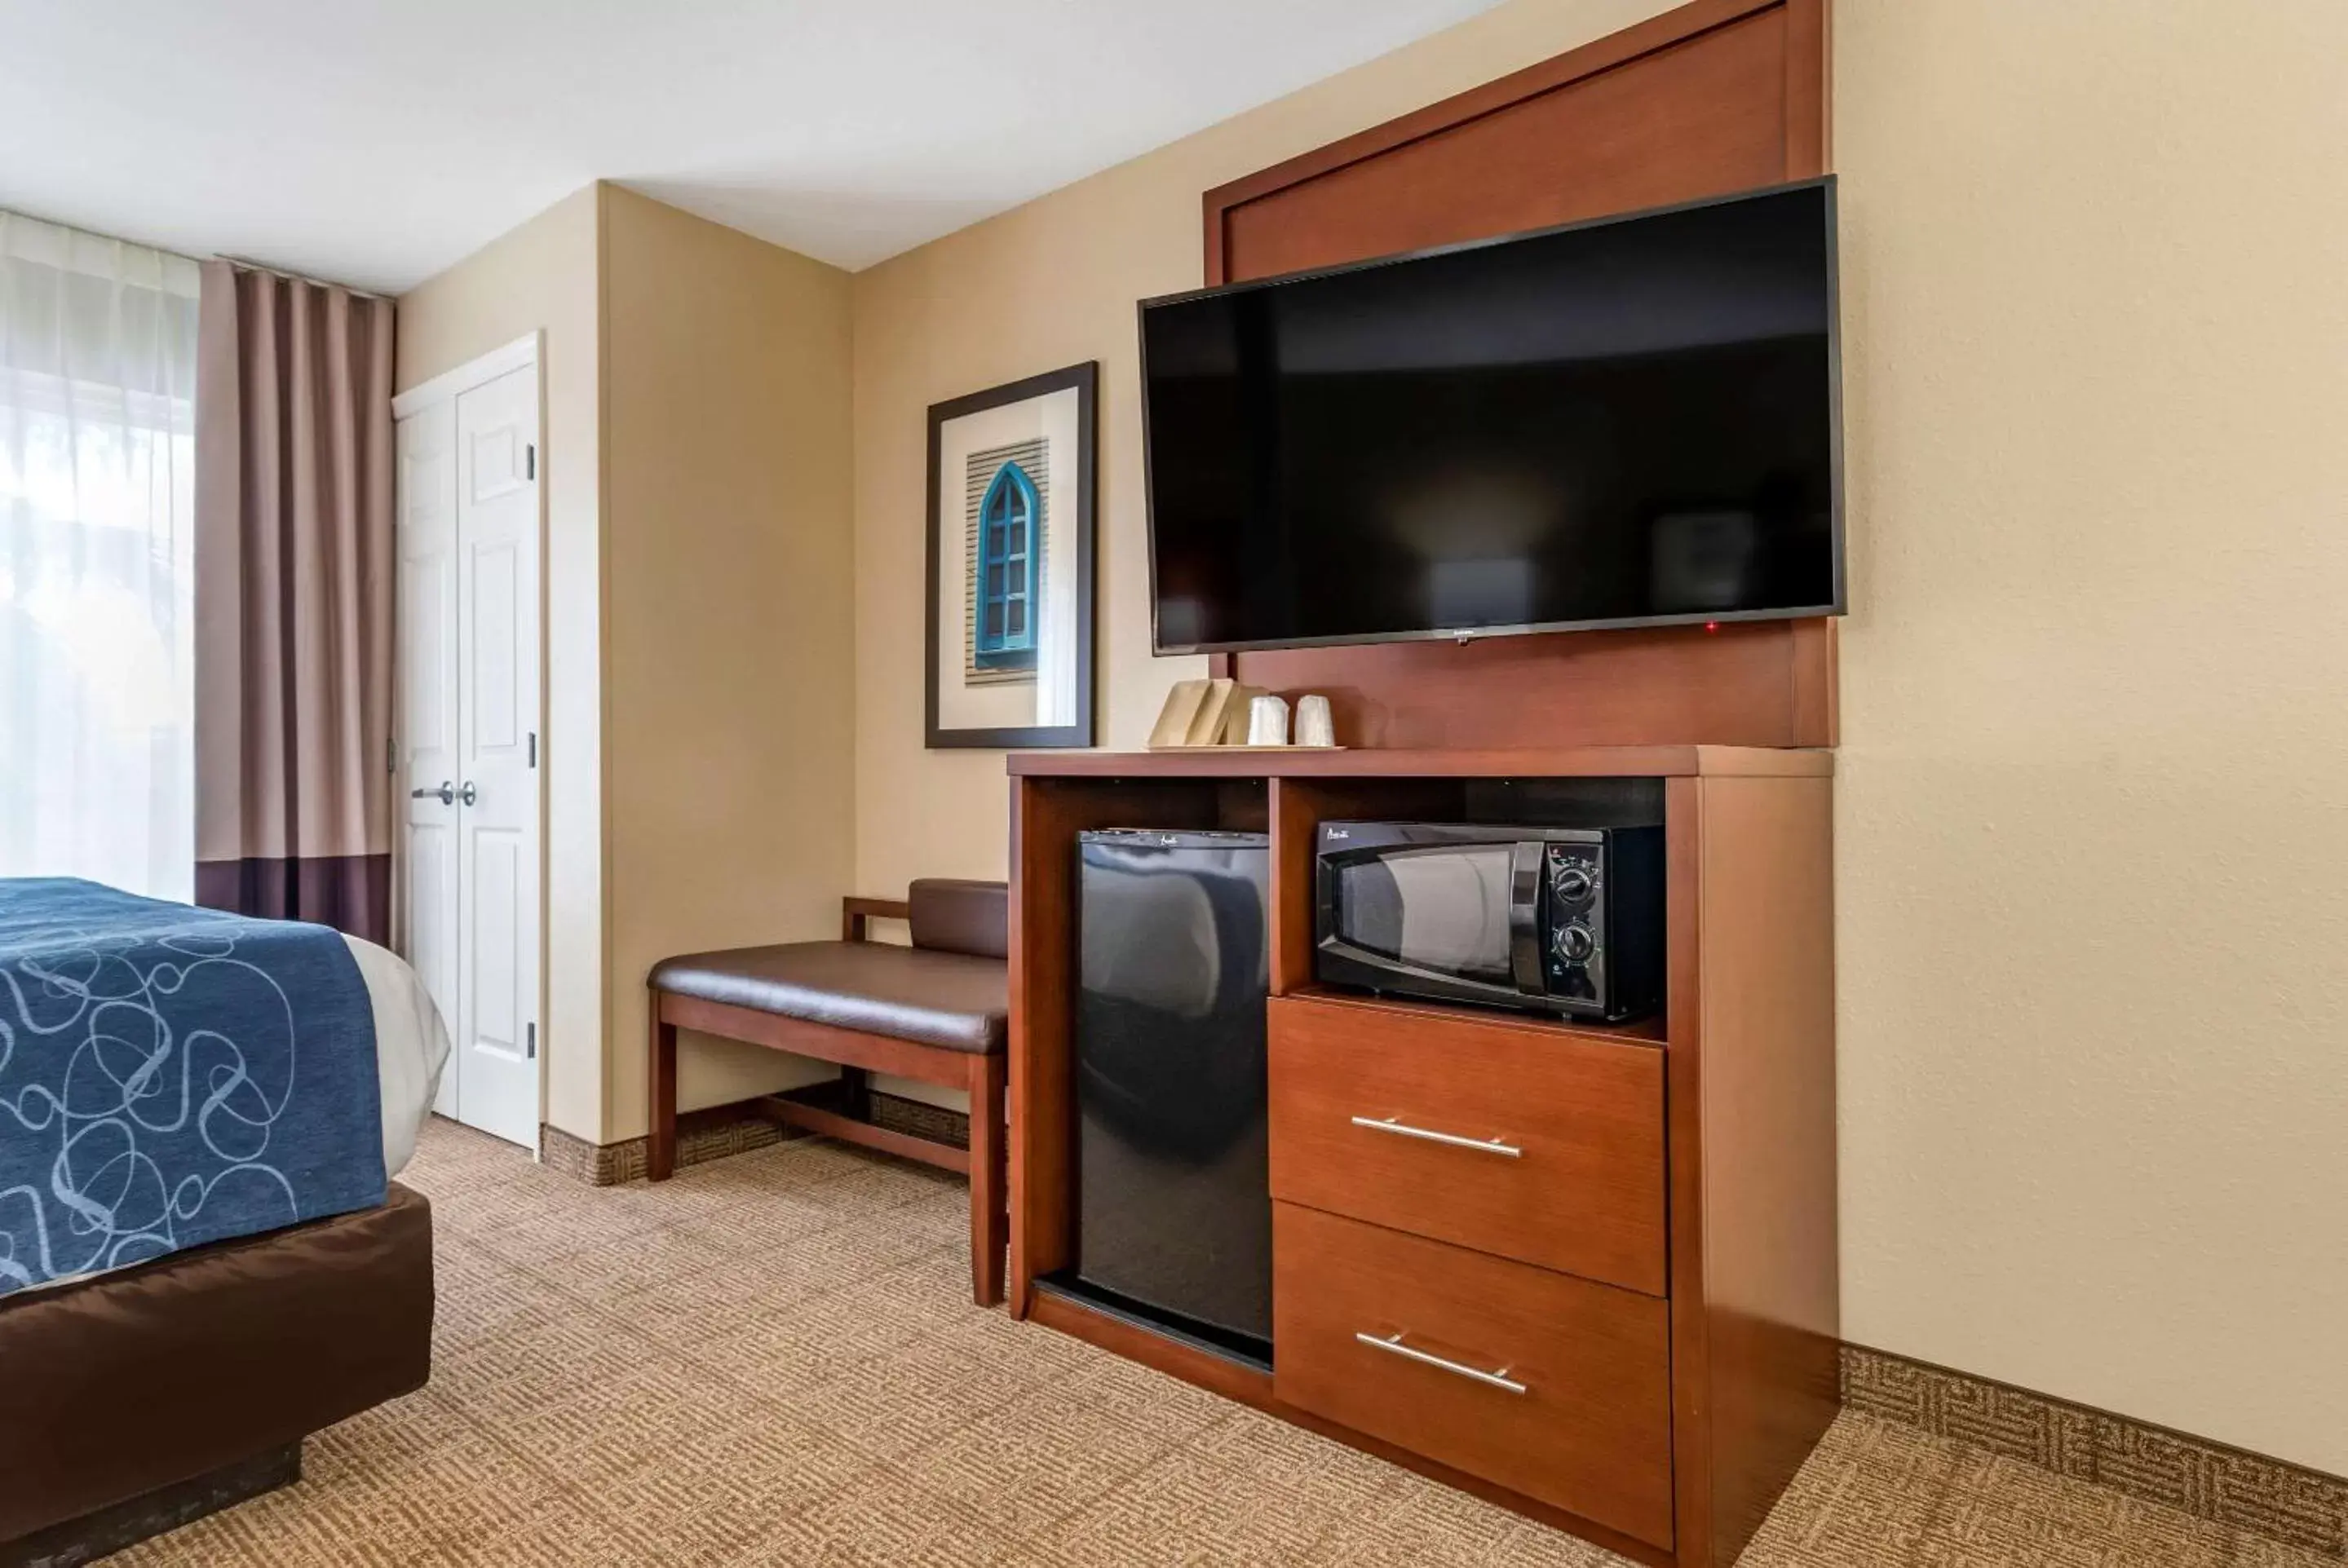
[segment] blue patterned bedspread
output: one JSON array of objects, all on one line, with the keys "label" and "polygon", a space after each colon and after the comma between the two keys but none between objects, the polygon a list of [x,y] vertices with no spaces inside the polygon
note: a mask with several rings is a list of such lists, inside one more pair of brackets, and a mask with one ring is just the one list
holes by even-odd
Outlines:
[{"label": "blue patterned bedspread", "polygon": [[365,983],[343,938],[325,927],[246,917],[144,898],[72,879],[0,879],[0,1297],[33,1285],[141,1262],[184,1248],[381,1204],[386,1194],[374,1018]]}]

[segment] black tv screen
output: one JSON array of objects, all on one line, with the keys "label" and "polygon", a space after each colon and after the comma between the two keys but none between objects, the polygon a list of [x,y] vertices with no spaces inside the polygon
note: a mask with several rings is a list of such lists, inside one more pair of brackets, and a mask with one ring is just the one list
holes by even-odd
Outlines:
[{"label": "black tv screen", "polygon": [[1155,645],[1162,652],[1835,613],[1843,610],[1832,179],[1438,251],[1142,302],[1141,318]]}]

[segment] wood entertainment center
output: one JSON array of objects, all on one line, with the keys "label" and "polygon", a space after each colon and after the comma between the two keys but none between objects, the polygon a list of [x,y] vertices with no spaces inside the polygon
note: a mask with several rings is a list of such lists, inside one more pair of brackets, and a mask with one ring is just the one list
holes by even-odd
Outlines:
[{"label": "wood entertainment center", "polygon": [[[1729,1563],[1835,1413],[1838,1340],[1832,986],[1831,757],[1825,753],[1684,745],[1529,751],[1035,754],[1013,757],[1011,1309],[1655,1563]],[[1270,1373],[1036,1286],[1071,1262],[1074,1130],[1070,1053],[1076,834],[1099,826],[1250,829],[1272,835],[1271,1148],[1274,1226],[1274,1369]],[[1667,841],[1668,989],[1663,1017],[1611,1027],[1324,992],[1312,979],[1313,863],[1317,824],[1336,817],[1524,821],[1577,789],[1629,782],[1659,796]],[[1372,1351],[1353,1336],[1400,1333],[1466,1366],[1509,1368],[1519,1395]],[[1389,1117],[1521,1148],[1509,1161],[1354,1130],[1351,1116]]]},{"label": "wood entertainment center", "polygon": [[[1838,1356],[1831,794],[1837,703],[1833,622],[1810,620],[1217,654],[1211,671],[1286,695],[1328,693],[1346,752],[1012,754],[1010,1310],[1578,1533],[1642,1563],[1722,1568],[1733,1563],[1836,1412]],[[1219,828],[1266,833],[1271,845],[1268,1035],[1273,1348],[1271,1370],[1055,1286],[1075,1257],[1076,1109],[1070,1043],[1076,974],[1076,835],[1095,827]],[[1239,281],[1772,184],[1826,170],[1826,0],[1704,0],[1206,194],[1207,282]],[[1665,832],[1667,983],[1661,1014],[1618,1027],[1334,991],[1314,984],[1313,868],[1318,825],[1335,818],[1550,824],[1597,800],[1652,812]],[[1450,1141],[1375,1136],[1355,1117],[1444,1130]],[[1497,1160],[1460,1143],[1505,1142],[1513,1155]]]}]

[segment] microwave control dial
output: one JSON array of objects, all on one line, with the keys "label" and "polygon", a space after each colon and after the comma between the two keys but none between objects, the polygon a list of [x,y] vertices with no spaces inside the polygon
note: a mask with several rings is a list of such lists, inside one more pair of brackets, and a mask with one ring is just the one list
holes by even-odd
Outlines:
[{"label": "microwave control dial", "polygon": [[1554,876],[1552,886],[1557,898],[1568,904],[1580,904],[1591,897],[1594,885],[1589,872],[1583,866],[1568,863],[1560,866]]},{"label": "microwave control dial", "polygon": [[1560,927],[1556,933],[1554,943],[1559,956],[1570,963],[1579,964],[1586,961],[1595,953],[1596,944],[1594,937],[1587,927],[1575,923]]}]

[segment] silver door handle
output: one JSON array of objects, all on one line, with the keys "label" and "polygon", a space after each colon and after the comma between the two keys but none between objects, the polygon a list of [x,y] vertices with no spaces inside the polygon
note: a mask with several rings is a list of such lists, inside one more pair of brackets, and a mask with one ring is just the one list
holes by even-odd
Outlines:
[{"label": "silver door handle", "polygon": [[458,797],[466,806],[471,806],[477,804],[478,794],[475,784],[469,779],[463,785]]},{"label": "silver door handle", "polygon": [[1395,1117],[1375,1119],[1356,1115],[1350,1118],[1352,1126],[1461,1148],[1496,1154],[1513,1159],[1521,1157],[1523,1149],[1498,1139],[1478,1139],[1421,1128],[1400,1122]]},{"label": "silver door handle", "polygon": [[1404,1334],[1399,1331],[1390,1336],[1379,1336],[1357,1331],[1354,1337],[1359,1343],[1495,1388],[1518,1395],[1528,1393],[1528,1384],[1509,1378],[1509,1367],[1504,1367],[1497,1371],[1488,1371],[1434,1355],[1404,1343]]},{"label": "silver door handle", "polygon": [[437,788],[419,788],[411,790],[411,799],[438,797],[444,805],[455,803],[456,795],[451,783],[445,781]]}]

